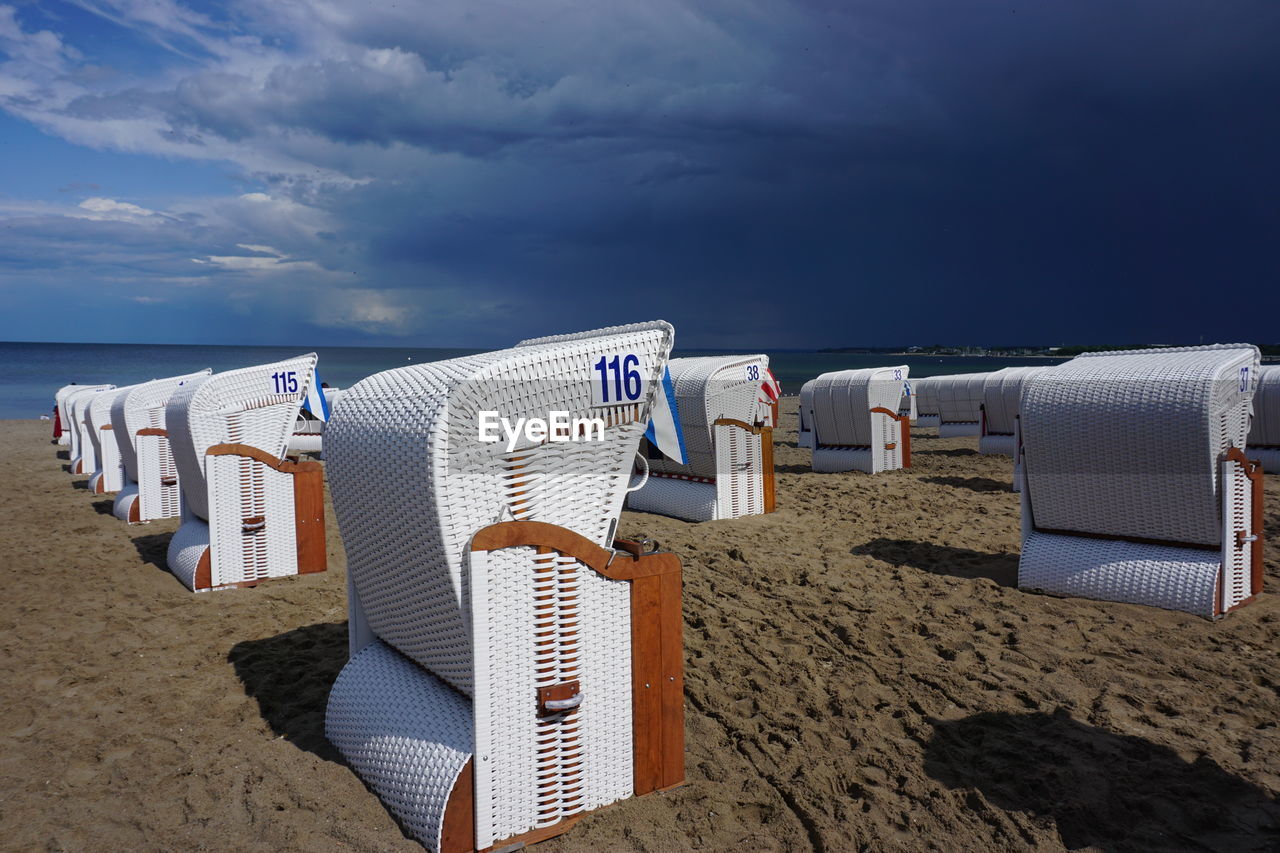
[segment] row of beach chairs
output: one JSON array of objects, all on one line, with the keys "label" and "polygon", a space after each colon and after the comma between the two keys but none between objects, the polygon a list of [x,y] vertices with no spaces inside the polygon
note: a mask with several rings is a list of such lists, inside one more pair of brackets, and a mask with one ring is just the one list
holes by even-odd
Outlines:
[{"label": "row of beach chairs", "polygon": [[[1089,353],[1057,366],[1008,368],[988,373],[908,379],[905,367],[887,369],[902,389],[915,396],[918,422],[937,424],[939,437],[977,436],[979,453],[1007,455],[1013,460],[1013,489],[1022,493],[1022,545],[1017,585],[1031,591],[1151,605],[1217,618],[1251,600],[1262,588],[1262,464],[1280,460],[1280,368],[1261,368],[1258,350],[1249,344]],[[800,446],[812,448],[814,471],[862,470],[872,473],[897,467],[884,453],[894,437],[887,402],[897,392],[893,384],[873,395],[886,370],[827,373],[803,386],[800,404]],[[904,419],[911,407],[899,402],[895,408]]]},{"label": "row of beach chairs", "polygon": [[[510,349],[400,368],[368,377],[341,394],[323,431],[324,469],[347,556],[349,660],[331,689],[325,735],[412,836],[432,851],[512,849],[563,833],[587,813],[619,800],[681,785],[684,767],[681,566],[677,556],[615,535],[623,506],[703,521],[772,511],[772,439],[779,390],[762,355],[672,360],[673,327],[659,321],[522,341]],[[955,384],[910,379],[906,367],[827,373],[800,392],[800,445],[812,449],[814,471],[886,471],[910,465],[910,421],[929,417],[924,388],[936,390],[950,424],[1021,460],[1023,549],[1019,586],[1044,592],[1153,604],[1216,618],[1248,601],[1261,587],[1261,470],[1242,453],[1259,372],[1257,349],[1239,345],[1087,355],[1053,368],[1004,371]],[[286,457],[291,428],[316,380],[313,356],[219,374],[197,373],[122,389],[72,386],[57,393],[64,424],[85,426],[88,436],[71,431],[73,469],[120,488],[116,515],[132,522],[182,515],[169,552],[170,568],[193,590],[233,587],[324,568],[322,468]],[[513,423],[545,419],[543,428],[487,438],[484,427],[495,413]],[[109,472],[118,451],[121,479]]]}]

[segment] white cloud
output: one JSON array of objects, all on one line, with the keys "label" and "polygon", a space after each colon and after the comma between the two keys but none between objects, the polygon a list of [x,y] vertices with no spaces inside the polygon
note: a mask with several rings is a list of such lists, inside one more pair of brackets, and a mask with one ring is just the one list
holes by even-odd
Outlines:
[{"label": "white cloud", "polygon": [[89,218],[133,220],[142,217],[156,216],[156,212],[134,204],[101,197],[92,197],[80,202],[79,208],[90,213]]}]

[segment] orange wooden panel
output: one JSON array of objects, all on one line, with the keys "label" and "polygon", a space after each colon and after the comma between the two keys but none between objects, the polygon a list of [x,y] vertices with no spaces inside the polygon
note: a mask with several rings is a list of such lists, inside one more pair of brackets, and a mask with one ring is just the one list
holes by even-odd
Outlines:
[{"label": "orange wooden panel", "polygon": [[323,472],[319,463],[307,462],[293,466],[296,534],[298,574],[322,572],[327,569],[327,554],[325,534]]}]

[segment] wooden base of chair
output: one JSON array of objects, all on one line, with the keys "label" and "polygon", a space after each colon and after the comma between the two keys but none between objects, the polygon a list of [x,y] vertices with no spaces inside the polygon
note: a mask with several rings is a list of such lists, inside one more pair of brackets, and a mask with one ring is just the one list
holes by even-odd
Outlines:
[{"label": "wooden base of chair", "polygon": [[[570,556],[607,578],[631,582],[633,750],[634,796],[680,787],[684,780],[684,727],[681,563],[671,552],[643,552],[639,543],[618,539],[612,552],[565,528],[540,522],[517,521],[497,523],[481,530],[472,538],[471,551],[485,551],[524,546],[548,549]],[[525,846],[563,834],[591,812],[575,814],[555,824],[499,841],[479,852],[475,846],[474,779],[473,765],[469,761],[454,787],[446,807],[442,832],[441,853],[483,853]]]}]

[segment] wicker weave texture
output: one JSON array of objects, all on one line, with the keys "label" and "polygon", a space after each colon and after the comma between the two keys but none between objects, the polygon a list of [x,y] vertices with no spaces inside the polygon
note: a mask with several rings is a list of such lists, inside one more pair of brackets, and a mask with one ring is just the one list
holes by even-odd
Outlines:
[{"label": "wicker weave texture", "polygon": [[[184,506],[184,519],[169,549],[170,569],[191,587],[195,569],[190,563],[191,549],[174,548],[176,544],[202,541],[210,546],[212,588],[296,573],[296,534],[292,477],[251,458],[236,456],[206,456],[207,449],[219,444],[245,444],[282,459],[294,419],[314,376],[315,354],[293,359],[196,378],[175,388],[165,407],[166,428]],[[275,373],[296,375],[298,390],[279,394]]]},{"label": "wicker weave texture", "polygon": [[202,519],[187,517],[172,536],[167,551],[166,560],[168,569],[191,591],[204,591],[195,589],[195,579],[199,563],[210,544],[209,526]]},{"label": "wicker weave texture", "polygon": [[[254,459],[238,456],[217,456],[206,459],[206,475],[209,488],[211,563],[211,583],[214,588],[297,574],[296,518],[292,475],[275,470]],[[251,523],[245,519],[261,519]]]},{"label": "wicker weave texture", "polygon": [[989,434],[980,436],[978,448],[979,453],[986,455],[1003,455],[1013,457],[1016,451],[1016,441],[1013,435],[998,434],[994,435]]},{"label": "wicker weave texture", "polygon": [[345,759],[410,832],[427,850],[439,851],[445,808],[455,783],[474,751],[471,702],[382,642],[374,641],[351,659],[339,675],[330,694],[325,719],[325,734]]},{"label": "wicker weave texture", "polygon": [[[1247,441],[1252,456],[1254,448],[1267,447],[1275,448],[1280,452],[1280,365],[1271,365],[1258,367],[1258,377],[1253,404],[1253,418]],[[1267,470],[1276,471],[1275,466],[1269,466]]]},{"label": "wicker weave texture", "polygon": [[114,517],[122,521],[129,522],[133,505],[139,500],[138,483],[126,482],[114,500],[112,510]]},{"label": "wicker weave texture", "polygon": [[1026,379],[1047,368],[1039,367],[1014,367],[1004,369],[987,374],[982,391],[982,404],[984,416],[985,435],[1013,435],[1018,414],[1022,388]]},{"label": "wicker weave texture", "polygon": [[853,448],[819,447],[813,453],[811,464],[814,471],[820,473],[839,473],[851,471],[860,471],[866,473],[876,473],[872,451],[868,448]]},{"label": "wicker weave texture", "polygon": [[[673,329],[661,321],[527,343],[511,350],[401,368],[371,376],[346,391],[336,405],[325,434],[327,472],[351,576],[370,626],[379,637],[470,696],[473,676],[470,613],[464,577],[467,542],[477,529],[503,519],[536,520],[561,525],[604,546],[616,522],[657,381],[673,342]],[[507,451],[504,442],[488,443],[478,439],[481,411],[494,411],[507,418],[549,416],[550,411],[567,411],[571,417],[606,417],[605,441],[544,442]],[[591,409],[593,366],[600,357],[632,352],[640,357],[648,396],[635,404]]]},{"label": "wicker weave texture", "polygon": [[[314,375],[316,357],[314,353],[285,361],[228,371],[188,382],[175,390],[167,403],[165,418],[185,504],[194,515],[207,520],[209,516],[209,487],[205,475],[205,452],[212,446],[224,443],[242,443],[257,448],[278,459],[283,458],[294,421]],[[298,381],[297,392],[278,393],[273,374],[295,373]]]},{"label": "wicker weave texture", "polygon": [[198,372],[155,380],[133,386],[126,393],[115,396],[111,408],[111,421],[114,431],[131,439],[127,444],[121,440],[120,450],[127,477],[134,482],[139,480],[136,446],[137,432],[143,429],[164,429],[166,425],[164,414],[167,403],[178,387],[209,375],[212,371],[207,368]]},{"label": "wicker weave texture", "polygon": [[813,465],[815,472],[835,472],[857,470],[872,473],[900,468],[903,461],[900,422],[890,415],[870,410],[880,408],[897,413],[910,370],[905,366],[851,370],[824,374],[802,386],[800,397],[801,446],[814,448]]},{"label": "wicker weave texture", "polygon": [[95,469],[89,483],[89,490],[95,493],[116,493],[123,487],[125,475],[124,468],[124,452],[121,448],[121,440],[127,443],[128,435],[116,432],[112,418],[112,412],[116,402],[138,386],[126,386],[93,396],[86,413],[86,421],[93,439],[96,461]]},{"label": "wicker weave texture", "polygon": [[71,419],[64,424],[64,429],[71,429],[71,442],[70,457],[72,473],[92,473],[96,468],[96,456],[87,423],[88,407],[97,394],[113,390],[115,385],[98,385],[96,386],[84,386],[67,396],[66,405]]},{"label": "wicker weave texture", "polygon": [[801,406],[807,417],[811,415],[818,445],[845,446],[872,446],[873,438],[884,428],[877,420],[883,417],[870,414],[870,409],[879,407],[897,413],[903,393],[903,384],[908,378],[909,368],[905,366],[841,371],[823,374],[801,386]]},{"label": "wicker weave texture", "polygon": [[58,445],[67,446],[71,444],[73,431],[68,428],[71,423],[68,401],[72,394],[84,388],[84,386],[76,385],[67,385],[55,391],[55,401],[60,422],[63,426],[62,434],[58,437]]},{"label": "wicker weave texture", "polygon": [[1018,578],[1020,588],[1053,594],[1148,605],[1188,612],[1207,618],[1215,617],[1217,585],[1221,567],[1219,551],[1155,545],[1034,532],[1023,542]]},{"label": "wicker weave texture", "polygon": [[[143,522],[179,516],[181,511],[181,493],[176,468],[168,438],[161,435],[137,435],[143,429],[166,429],[165,411],[169,400],[179,387],[208,376],[211,372],[208,368],[194,373],[156,380],[136,386],[126,394],[116,396],[111,413],[113,428],[118,436],[129,435],[130,441],[120,441],[120,448],[124,463],[126,486],[131,482],[137,485],[131,490],[141,502],[139,520]],[[128,505],[134,498],[128,498],[114,510],[118,517],[127,519]]]},{"label": "wicker weave texture", "polygon": [[709,521],[721,518],[718,511],[719,504],[717,484],[712,483],[651,476],[642,488],[627,496],[627,508],[636,511],[661,514],[695,522]]},{"label": "wicker weave texture", "polygon": [[973,425],[972,431],[961,433],[965,435],[978,434],[981,417],[981,407],[983,400],[983,389],[989,373],[974,373],[931,377],[929,383],[936,400],[940,422],[940,430],[951,425]]},{"label": "wicker weave texture", "polygon": [[[476,753],[483,758],[476,771],[478,846],[553,824],[576,813],[630,796],[633,786],[630,662],[630,587],[626,582],[609,580],[569,557],[528,548],[511,548],[487,553],[472,553],[471,584],[477,665],[475,685]],[[583,700],[578,708],[543,717],[532,713],[531,700],[541,688],[577,680]]]},{"label": "wicker weave texture", "polygon": [[935,377],[912,378],[911,385],[916,401],[917,421],[926,418],[933,419],[932,426],[937,426],[938,406],[936,388],[934,381]]},{"label": "wicker weave texture", "polygon": [[[686,446],[687,462],[681,465],[665,457],[649,460],[651,470],[658,473],[669,473],[714,478],[720,474],[716,458],[714,422],[719,419],[734,419],[749,424],[761,422],[764,407],[759,401],[761,381],[768,368],[768,355],[725,356],[673,359],[668,363],[677,402],[677,409]],[[748,371],[753,369],[757,379],[751,379]]]},{"label": "wicker weave texture", "polygon": [[[668,364],[675,391],[678,412],[686,447],[687,463],[682,465],[664,457],[648,459],[652,475],[644,487],[628,496],[627,506],[634,510],[660,513],[696,522],[764,513],[761,438],[735,426],[715,425],[718,419],[731,419],[754,425],[766,419],[768,406],[760,402],[760,386],[768,368],[768,355],[672,359]],[[707,502],[708,485],[712,496],[710,506]]]},{"label": "wicker weave texture", "polygon": [[1035,527],[1218,546],[1222,532],[1218,462],[1229,446],[1243,446],[1258,350],[1246,344],[1139,351],[1101,356],[1087,355],[1042,371],[1027,380],[1023,390],[1021,428]]}]

